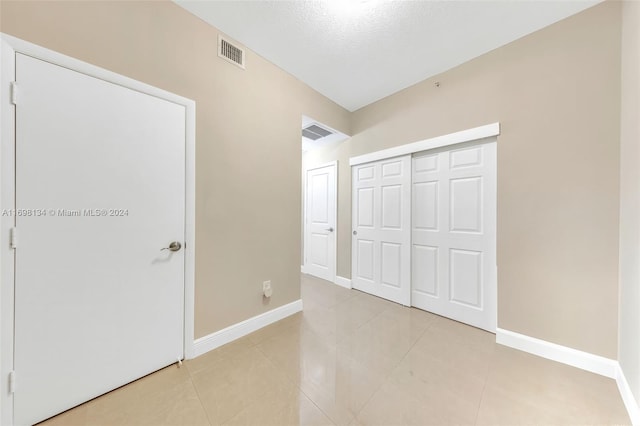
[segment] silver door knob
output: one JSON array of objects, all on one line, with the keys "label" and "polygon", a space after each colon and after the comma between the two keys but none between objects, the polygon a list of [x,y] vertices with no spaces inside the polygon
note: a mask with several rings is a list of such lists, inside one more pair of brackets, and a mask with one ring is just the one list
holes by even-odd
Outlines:
[{"label": "silver door knob", "polygon": [[169,250],[173,252],[176,252],[180,250],[182,246],[180,242],[171,242],[169,246],[161,249],[161,251],[165,250]]},{"label": "silver door knob", "polygon": [[326,231],[331,232],[335,231],[334,230],[334,228],[332,227],[328,228],[327,227]]},{"label": "silver door knob", "polygon": [[355,229],[353,232],[354,237],[356,234],[357,236],[357,232]]}]

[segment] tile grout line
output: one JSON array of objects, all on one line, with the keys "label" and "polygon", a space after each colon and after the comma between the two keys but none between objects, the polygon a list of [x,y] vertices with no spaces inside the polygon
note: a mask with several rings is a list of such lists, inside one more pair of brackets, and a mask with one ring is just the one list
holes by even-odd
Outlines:
[{"label": "tile grout line", "polygon": [[[301,393],[328,419],[335,425],[337,425],[335,421],[320,407],[318,405],[315,400],[302,389],[288,374],[283,374],[286,380]],[[269,361],[274,368],[279,369],[278,365],[276,365],[266,353],[256,344],[256,349]],[[310,332],[317,338],[321,338],[312,330],[307,330]],[[265,341],[275,337],[274,335],[270,338],[265,340]]]},{"label": "tile grout line", "polygon": [[[192,371],[187,367],[187,371],[189,376],[189,379],[195,391],[201,406],[204,411],[210,426],[214,426],[220,424],[224,424],[239,414],[249,406],[245,407],[235,414],[227,419],[218,423],[215,423],[212,421],[208,411],[203,403],[201,395],[197,387],[193,381]],[[221,354],[222,358],[213,363],[216,364],[222,360],[226,360],[235,359],[239,356],[251,350],[255,350],[265,357],[265,359],[273,365],[268,357],[262,353],[257,346],[257,344],[255,344],[249,339],[250,344],[246,348],[235,354],[231,356],[227,355]],[[261,396],[267,393],[269,391],[265,391]],[[214,349],[218,350],[219,348]],[[230,344],[234,342],[230,342]],[[226,345],[220,346],[222,347]]]},{"label": "tile grout line", "polygon": [[[392,374],[407,356],[417,343],[432,325],[435,321],[435,319],[429,322],[429,323],[412,344],[405,353],[395,365],[390,370],[385,376],[384,380],[381,384],[362,405],[356,414],[355,418],[357,421],[359,415],[373,398],[380,392],[383,387],[388,381]],[[394,306],[389,306],[382,311],[379,315],[380,315],[393,307]],[[411,307],[402,306],[405,308],[411,309]],[[370,321],[377,317],[376,316],[370,320]]]},{"label": "tile grout line", "polygon": [[[336,424],[332,418],[320,407],[318,405],[311,396],[308,395],[298,384],[294,382],[293,378],[286,374],[284,374],[286,380],[309,400],[321,413],[335,425]],[[265,357],[271,364],[274,368],[278,369],[279,367],[272,361],[270,357],[259,348],[257,348]]]},{"label": "tile grout line", "polygon": [[189,381],[195,392],[201,407],[205,414],[207,420],[210,426],[214,426],[214,424],[211,420],[210,416],[203,402],[199,391],[197,387],[193,381],[193,377],[191,373],[191,372],[185,364],[184,368],[187,368],[188,373],[189,377]]},{"label": "tile grout line", "polygon": [[482,406],[482,403],[485,397],[485,392],[487,385],[492,369],[494,358],[496,355],[495,346],[492,355],[488,363],[487,370],[484,381],[480,399],[478,403],[478,407],[474,424],[477,426],[480,410]]},{"label": "tile grout line", "polygon": [[[350,296],[339,301],[327,309],[335,309],[346,302],[358,297],[360,293],[367,294],[354,289],[347,290],[352,294]],[[302,393],[333,423],[337,424],[329,414],[322,409],[310,395],[306,394],[303,389],[299,388]],[[376,318],[388,309],[390,308],[385,306],[385,308],[368,320],[354,328],[351,332],[355,332],[361,328],[366,324]],[[358,419],[357,417],[359,413],[373,396],[380,390],[378,388],[362,405],[362,406],[354,416],[350,423]],[[334,347],[335,346],[336,352],[339,344],[339,339],[336,332]],[[314,336],[322,340],[325,340],[313,330],[309,330]],[[337,351],[336,356],[337,358]]]}]

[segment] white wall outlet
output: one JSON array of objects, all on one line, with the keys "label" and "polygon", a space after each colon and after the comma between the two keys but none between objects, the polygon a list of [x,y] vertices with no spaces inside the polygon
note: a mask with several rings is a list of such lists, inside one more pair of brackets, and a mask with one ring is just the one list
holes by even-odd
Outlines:
[{"label": "white wall outlet", "polygon": [[263,295],[268,298],[271,297],[271,296],[273,292],[271,285],[271,281],[269,280],[263,282]]}]

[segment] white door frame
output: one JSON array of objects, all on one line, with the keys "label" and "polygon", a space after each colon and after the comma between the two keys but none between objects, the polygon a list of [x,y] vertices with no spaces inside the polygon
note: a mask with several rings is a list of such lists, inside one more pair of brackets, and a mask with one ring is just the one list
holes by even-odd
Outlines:
[{"label": "white door frame", "polygon": [[[451,146],[472,141],[479,141],[489,138],[495,138],[500,135],[500,123],[496,122],[482,126],[424,140],[369,153],[362,155],[350,158],[349,163],[353,171],[353,166],[364,164],[406,155],[413,154],[438,148]],[[496,270],[495,290],[493,293],[495,300],[493,304],[496,310],[496,319],[495,323],[497,326],[497,265]],[[412,285],[408,285],[406,291],[406,299],[410,301],[411,295]],[[353,265],[353,248],[352,246],[351,259]],[[353,206],[353,192],[352,194],[351,206]]]},{"label": "white door frame", "polygon": [[[1,45],[0,65],[0,211],[15,209],[15,110],[12,100],[14,96],[19,100],[19,86],[14,91],[11,84],[15,79],[15,54],[20,53],[134,90],[184,106],[186,111],[185,152],[186,163],[185,168],[185,256],[184,279],[185,290],[184,323],[184,354],[186,359],[194,358],[194,303],[195,269],[195,102],[191,100],[50,50],[5,34],[0,32]],[[0,424],[13,425],[13,396],[10,391],[9,376],[14,364],[13,354],[14,330],[14,252],[10,245],[10,233],[14,223],[13,217],[0,214]]]},{"label": "white door frame", "polygon": [[307,180],[308,172],[312,170],[333,166],[335,169],[334,192],[334,200],[336,224],[334,232],[335,236],[333,245],[334,257],[332,276],[333,278],[332,282],[336,283],[337,271],[337,250],[338,228],[337,223],[338,189],[338,160],[306,168],[305,167],[304,174],[303,189],[304,193],[303,202],[303,257],[303,264],[301,269],[303,273],[306,273],[306,268],[307,264],[306,259],[306,254],[308,251],[306,234],[307,236]]}]

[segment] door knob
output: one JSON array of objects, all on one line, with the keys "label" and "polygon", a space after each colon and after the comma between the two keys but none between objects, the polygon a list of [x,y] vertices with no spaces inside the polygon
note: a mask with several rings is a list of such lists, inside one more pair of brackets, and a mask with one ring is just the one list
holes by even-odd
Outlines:
[{"label": "door knob", "polygon": [[180,250],[182,246],[180,242],[171,242],[169,246],[161,249],[161,251],[165,250],[169,250],[173,252],[176,252]]},{"label": "door knob", "polygon": [[326,231],[331,232],[335,231],[334,230],[334,228],[332,227],[328,228],[327,227]]},{"label": "door knob", "polygon": [[357,232],[355,229],[353,232],[354,237],[356,234],[357,236]]}]

